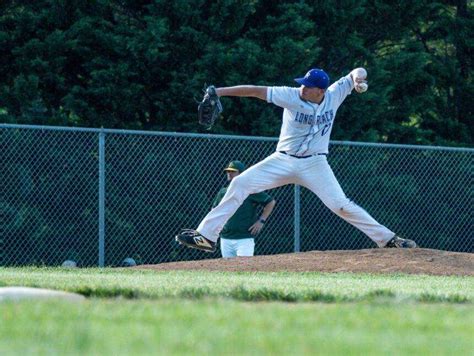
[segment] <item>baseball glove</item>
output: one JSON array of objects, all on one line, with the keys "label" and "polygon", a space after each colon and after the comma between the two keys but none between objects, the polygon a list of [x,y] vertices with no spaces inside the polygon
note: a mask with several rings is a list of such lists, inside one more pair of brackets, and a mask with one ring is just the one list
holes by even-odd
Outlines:
[{"label": "baseball glove", "polygon": [[198,117],[199,123],[207,127],[208,130],[211,129],[215,121],[220,114],[223,110],[222,105],[216,92],[216,88],[211,85],[206,88],[203,100],[199,103],[198,108]]}]

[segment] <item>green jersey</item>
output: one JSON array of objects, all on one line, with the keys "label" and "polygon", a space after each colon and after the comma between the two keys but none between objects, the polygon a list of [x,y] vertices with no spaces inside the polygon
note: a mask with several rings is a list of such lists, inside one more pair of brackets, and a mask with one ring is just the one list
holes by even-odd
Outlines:
[{"label": "green jersey", "polygon": [[[255,238],[248,230],[257,220],[258,208],[266,205],[274,199],[271,196],[264,192],[249,195],[231,218],[227,222],[224,226],[220,234],[220,238],[231,239]],[[227,187],[223,187],[219,192],[213,202],[213,207],[217,206],[224,196],[227,190]]]}]

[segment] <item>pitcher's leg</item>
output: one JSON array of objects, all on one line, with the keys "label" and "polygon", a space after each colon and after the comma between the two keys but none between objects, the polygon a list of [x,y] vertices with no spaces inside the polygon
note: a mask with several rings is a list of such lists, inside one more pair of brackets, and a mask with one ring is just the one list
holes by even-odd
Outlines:
[{"label": "pitcher's leg", "polygon": [[284,185],[290,183],[291,167],[284,162],[287,162],[286,156],[279,154],[273,154],[264,160],[251,167],[233,179],[219,205],[210,211],[202,221],[196,230],[203,236],[213,242],[217,241],[220,232],[227,221],[233,215],[243,202],[250,194],[254,194],[269,189]]},{"label": "pitcher's leg", "polygon": [[307,167],[300,173],[301,184],[309,189],[316,194],[329,209],[342,218],[363,232],[370,238],[380,247],[384,247],[396,234],[379,223],[365,210],[346,197],[325,157],[319,156],[309,161]]}]

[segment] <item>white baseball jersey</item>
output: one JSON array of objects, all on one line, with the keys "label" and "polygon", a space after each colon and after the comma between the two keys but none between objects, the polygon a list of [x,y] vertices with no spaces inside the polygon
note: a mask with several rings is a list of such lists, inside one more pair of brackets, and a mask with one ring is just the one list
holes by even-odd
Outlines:
[{"label": "white baseball jersey", "polygon": [[326,90],[323,101],[319,104],[311,103],[300,98],[300,88],[284,87],[269,87],[267,91],[267,101],[283,108],[284,108],[282,124],[279,140],[277,147],[277,151],[284,151],[292,155],[300,156],[313,155],[320,153],[328,153],[329,138],[337,110],[346,97],[350,94],[354,86],[353,82],[349,74],[334,83]]}]

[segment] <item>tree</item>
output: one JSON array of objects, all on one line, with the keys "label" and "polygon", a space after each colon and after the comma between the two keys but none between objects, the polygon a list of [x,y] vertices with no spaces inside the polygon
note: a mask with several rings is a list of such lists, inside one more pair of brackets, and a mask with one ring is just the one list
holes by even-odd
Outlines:
[{"label": "tree", "polygon": [[[332,139],[451,145],[473,145],[471,96],[474,92],[472,77],[472,37],[473,30],[472,5],[465,0],[401,0],[395,3],[386,0],[294,1],[255,0],[246,2],[197,0],[180,1],[150,0],[133,1],[41,0],[37,1],[8,1],[0,3],[0,69],[4,74],[0,80],[0,119],[7,122],[173,131],[200,132],[205,130],[197,124],[195,98],[199,99],[204,83],[220,86],[241,84],[294,85],[293,78],[302,75],[311,67],[323,67],[334,80],[358,66],[366,66],[369,72],[370,91],[361,96],[352,95],[341,108],[333,130]],[[224,113],[213,132],[238,134],[276,136],[280,127],[280,109],[256,100],[224,99]]]}]

